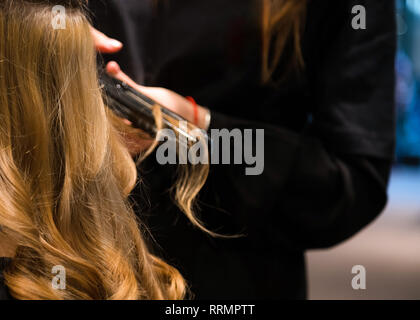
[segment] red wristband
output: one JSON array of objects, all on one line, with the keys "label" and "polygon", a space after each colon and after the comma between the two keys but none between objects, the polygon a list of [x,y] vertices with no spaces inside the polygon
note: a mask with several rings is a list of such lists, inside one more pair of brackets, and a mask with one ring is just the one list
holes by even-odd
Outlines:
[{"label": "red wristband", "polygon": [[193,104],[194,118],[194,124],[197,125],[198,125],[198,106],[195,100],[195,99],[190,96],[187,96],[186,99],[191,102],[192,106]]}]

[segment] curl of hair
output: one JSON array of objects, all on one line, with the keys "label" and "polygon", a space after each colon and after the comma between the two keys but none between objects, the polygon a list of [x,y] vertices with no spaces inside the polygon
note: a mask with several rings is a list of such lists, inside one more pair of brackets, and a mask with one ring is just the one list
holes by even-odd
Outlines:
[{"label": "curl of hair", "polygon": [[[0,151],[0,224],[2,234],[17,244],[15,256],[5,273],[5,281],[13,297],[20,299],[183,299],[187,291],[186,283],[177,270],[150,253],[142,235],[144,230],[126,199],[136,182],[136,166],[115,125],[113,117],[104,105],[97,77],[94,45],[90,33],[90,26],[77,1],[61,1],[75,5],[66,14],[66,30],[54,30],[51,25],[53,2],[47,1],[4,0],[0,9]],[[204,182],[188,183],[189,178],[184,176],[179,199],[180,205],[191,219],[199,225],[192,211],[192,200]],[[52,268],[59,265],[64,266],[66,271],[66,290],[52,289]]]}]

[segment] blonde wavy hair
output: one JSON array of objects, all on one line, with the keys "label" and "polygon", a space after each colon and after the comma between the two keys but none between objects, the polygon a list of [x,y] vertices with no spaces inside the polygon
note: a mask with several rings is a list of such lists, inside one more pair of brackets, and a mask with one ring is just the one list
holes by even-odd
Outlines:
[{"label": "blonde wavy hair", "polygon": [[[78,1],[62,1],[68,5],[65,30],[53,30],[52,25],[52,6],[60,1],[4,0],[0,3],[0,142],[0,234],[17,245],[15,255],[5,273],[5,281],[13,297],[19,299],[183,299],[187,291],[186,282],[177,270],[150,253],[142,235],[146,231],[136,217],[127,199],[136,182],[136,167],[115,124],[116,119],[104,105],[96,71],[96,57],[89,23]],[[177,202],[194,224],[204,229],[193,213],[193,200],[204,183],[208,169],[197,170],[193,179],[182,170],[176,193]],[[66,290],[52,289],[52,267],[63,265],[66,271]]]}]

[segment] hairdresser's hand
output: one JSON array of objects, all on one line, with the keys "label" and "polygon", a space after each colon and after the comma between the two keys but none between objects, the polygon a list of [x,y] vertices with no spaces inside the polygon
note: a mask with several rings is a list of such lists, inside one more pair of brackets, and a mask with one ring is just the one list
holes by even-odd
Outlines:
[{"label": "hairdresser's hand", "polygon": [[160,104],[166,107],[172,111],[180,115],[188,121],[193,123],[197,120],[196,124],[199,128],[206,129],[207,123],[206,119],[208,111],[205,107],[198,106],[197,115],[197,119],[195,119],[195,113],[193,104],[188,100],[182,96],[174,92],[164,88],[150,87],[141,86],[136,83],[124,73],[116,62],[109,62],[106,67],[107,72],[111,75],[122,81],[123,81],[144,94],[148,96]]},{"label": "hairdresser's hand", "polygon": [[[206,129],[207,123],[206,119],[208,110],[198,105],[197,119],[195,119],[194,107],[193,107],[191,102],[176,93],[166,89],[162,88],[145,87],[137,84],[125,74],[121,70],[119,66],[116,62],[110,62],[107,66],[107,70],[110,74],[132,86],[141,92],[147,95],[154,100],[176,113],[182,116],[192,123],[198,122],[195,124],[202,129]],[[91,26],[91,32],[97,50],[102,53],[116,53],[122,49],[123,45],[120,41],[107,37],[106,35]]]},{"label": "hairdresser's hand", "polygon": [[119,51],[122,49],[123,45],[121,42],[115,39],[110,38],[101,32],[96,29],[92,27],[91,28],[91,33],[94,40],[95,46],[98,52],[111,54]]}]

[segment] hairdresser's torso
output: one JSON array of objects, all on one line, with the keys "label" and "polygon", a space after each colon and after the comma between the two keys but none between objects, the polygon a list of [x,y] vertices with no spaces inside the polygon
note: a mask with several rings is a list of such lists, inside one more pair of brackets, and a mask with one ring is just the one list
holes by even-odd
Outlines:
[{"label": "hairdresser's torso", "polygon": [[[214,112],[258,123],[286,128],[298,133],[305,129],[312,114],[320,107],[318,94],[329,94],[319,90],[318,83],[324,58],[333,55],[340,43],[329,44],[335,38],[336,26],[347,22],[342,16],[343,10],[340,5],[352,1],[310,1],[303,50],[305,61],[305,71],[278,86],[261,85],[261,44],[260,11],[255,0],[162,1],[155,9],[151,0],[110,0],[105,1],[91,1],[97,28],[111,37],[121,40],[125,46],[121,53],[104,59],[118,61],[124,70],[138,82],[145,85],[165,87],[186,96],[193,96],[200,105],[207,106]],[[145,179],[151,193],[152,212],[143,216],[159,245],[156,249],[167,261],[177,267],[192,285],[192,290],[198,298],[306,298],[306,288],[304,252],[290,244],[282,235],[287,233],[288,223],[281,220],[283,213],[274,205],[284,191],[264,187],[276,180],[276,166],[266,168],[265,178],[254,177],[235,179],[243,173],[244,167],[213,166],[202,196],[203,219],[215,230],[230,233],[246,232],[249,237],[229,240],[213,239],[191,227],[187,220],[173,206],[164,190],[170,185],[174,168],[156,166],[151,158],[146,164]],[[283,157],[274,147],[266,151],[266,157]],[[281,63],[274,79],[282,76]],[[273,234],[279,241],[272,243]],[[228,209],[228,214],[216,208]],[[280,159],[278,169],[283,165]]]},{"label": "hairdresser's torso", "polygon": [[[305,76],[301,79],[284,83],[280,88],[261,85],[261,16],[257,1],[234,0],[188,1],[161,1],[156,9],[150,4],[154,1],[122,0],[105,1],[108,7],[107,13],[99,0],[94,2],[98,30],[122,41],[126,48],[119,54],[104,58],[118,61],[124,70],[138,82],[150,86],[165,87],[185,96],[192,96],[202,105],[210,107],[213,112],[217,111],[240,118],[286,126],[299,132],[305,125],[309,111],[315,107],[309,96]],[[147,183],[151,184],[153,211],[156,216],[148,218],[148,223],[162,248],[161,252],[169,263],[173,263],[192,286],[192,290],[197,298],[304,298],[306,294],[304,259],[302,252],[272,246],[258,236],[240,240],[216,240],[194,230],[180,212],[174,209],[167,196],[157,190],[163,190],[173,182],[164,178],[172,174],[172,168],[160,168],[152,171],[146,178]],[[228,176],[223,179],[226,185],[212,174],[200,199],[205,203],[216,206],[213,195],[219,193],[232,194],[232,202],[245,200],[233,190],[232,182]],[[231,215],[205,207],[203,211],[206,223],[211,215],[215,228],[224,225],[225,232],[242,232],[250,222],[229,222]],[[251,224],[262,224],[267,223],[259,214],[259,204],[248,208],[254,211],[255,219]],[[311,52],[319,51],[317,37],[310,36],[314,41],[306,44]],[[319,18],[322,8],[318,6],[313,14]],[[115,23],[109,23],[109,16],[115,16]],[[270,193],[266,201],[278,195]],[[315,25],[311,30],[320,30]]]}]

